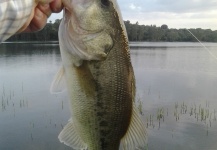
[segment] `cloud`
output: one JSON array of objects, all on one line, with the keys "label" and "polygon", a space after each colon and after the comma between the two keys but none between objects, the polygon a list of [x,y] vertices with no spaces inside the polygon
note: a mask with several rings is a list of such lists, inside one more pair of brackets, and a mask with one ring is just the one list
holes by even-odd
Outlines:
[{"label": "cloud", "polygon": [[135,0],[118,0],[120,7],[125,11],[127,11],[127,5],[134,6],[139,6],[145,12],[163,12],[182,13],[195,12],[199,12],[204,11],[202,12],[208,11],[217,10],[217,1],[215,0]]},{"label": "cloud", "polygon": [[136,8],[136,7],[132,2],[129,7],[130,9],[135,10]]},{"label": "cloud", "polygon": [[129,6],[130,9],[133,10],[140,11],[142,8],[140,6],[136,6],[134,3],[130,3]]},{"label": "cloud", "polygon": [[[141,24],[149,25],[154,24],[160,26],[163,24],[167,24],[171,28],[201,28],[208,29],[217,30],[217,0],[116,0],[119,4],[122,14],[124,20],[129,20],[133,23],[137,22],[137,21]],[[57,19],[62,19],[62,13],[56,14],[51,16],[48,20],[52,20],[53,22]]]},{"label": "cloud", "polygon": [[163,24],[167,24],[173,28],[210,28],[217,31],[217,0],[118,0],[124,20],[129,20],[133,22],[139,21],[140,24],[144,24],[149,25],[154,24],[158,26]]},{"label": "cloud", "polygon": [[217,9],[217,1],[215,0],[208,0],[210,1],[204,0],[170,0],[156,0],[155,3],[156,6],[155,11],[166,12],[183,13],[195,12],[195,13],[203,11],[202,12],[208,11],[215,10]]}]

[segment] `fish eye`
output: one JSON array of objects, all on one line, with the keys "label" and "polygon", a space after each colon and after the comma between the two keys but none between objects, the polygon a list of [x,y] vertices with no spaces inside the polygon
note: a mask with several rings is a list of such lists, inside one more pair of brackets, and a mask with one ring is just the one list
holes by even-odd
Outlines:
[{"label": "fish eye", "polygon": [[105,7],[109,7],[110,3],[110,1],[108,0],[101,0],[101,4]]}]

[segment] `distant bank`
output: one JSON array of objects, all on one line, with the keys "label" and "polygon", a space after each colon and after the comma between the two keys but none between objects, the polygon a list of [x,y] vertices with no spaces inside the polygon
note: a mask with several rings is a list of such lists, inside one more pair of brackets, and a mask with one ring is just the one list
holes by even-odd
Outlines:
[{"label": "distant bank", "polygon": [[[155,25],[139,25],[139,23],[138,22],[134,24],[129,21],[125,21],[126,29],[127,29],[128,37],[130,41],[155,41],[176,42],[196,42],[196,39],[185,29],[170,29],[168,25],[164,24],[162,26],[158,27]],[[44,29],[38,32],[33,33],[19,34],[14,36],[7,40],[10,41],[57,41],[58,39],[58,28],[61,20],[57,19],[54,23],[51,22],[46,25]],[[205,29],[197,28],[195,29],[189,29],[200,41],[207,42],[217,42],[217,30],[213,31],[210,29]]]}]

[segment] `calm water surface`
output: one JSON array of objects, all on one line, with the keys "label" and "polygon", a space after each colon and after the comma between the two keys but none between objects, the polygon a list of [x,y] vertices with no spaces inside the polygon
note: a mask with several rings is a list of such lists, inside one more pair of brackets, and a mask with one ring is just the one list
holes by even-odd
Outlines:
[{"label": "calm water surface", "polygon": [[[143,114],[143,119],[145,122],[148,130],[149,150],[217,150],[217,123],[216,119],[217,115],[217,60],[210,55],[199,43],[146,43],[131,42],[131,55],[137,83],[137,100]],[[70,148],[60,143],[57,137],[59,133],[70,117],[70,111],[68,105],[68,98],[66,92],[52,95],[49,91],[50,85],[55,74],[61,65],[61,59],[59,51],[58,43],[45,43],[5,43],[0,45],[0,150],[69,150]],[[204,43],[216,57],[217,55],[217,43]],[[160,120],[158,114],[162,114]]]}]

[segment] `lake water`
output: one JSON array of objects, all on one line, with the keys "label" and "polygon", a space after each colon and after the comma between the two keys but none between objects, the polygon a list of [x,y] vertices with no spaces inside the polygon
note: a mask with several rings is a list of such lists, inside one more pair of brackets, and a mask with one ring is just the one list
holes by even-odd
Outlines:
[{"label": "lake water", "polygon": [[[131,42],[131,56],[136,78],[137,94],[137,103],[140,109],[148,131],[148,138],[149,150],[217,150],[217,123],[216,119],[217,115],[217,59],[211,55],[217,56],[217,43],[205,43],[212,55],[198,43],[187,43],[135,42]],[[52,95],[49,91],[50,85],[55,74],[61,66],[61,60],[58,43],[54,42],[46,43],[36,43],[5,43],[0,45],[0,146],[0,150],[69,150],[71,149],[58,141],[58,135],[70,117],[70,112],[68,98],[66,92]]]}]

